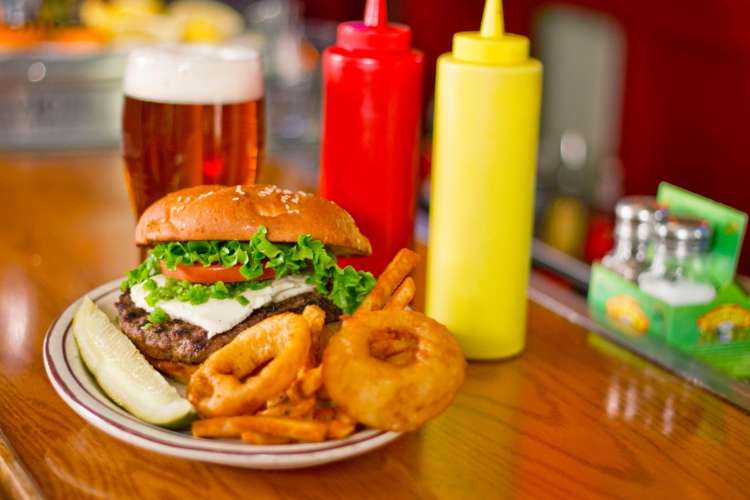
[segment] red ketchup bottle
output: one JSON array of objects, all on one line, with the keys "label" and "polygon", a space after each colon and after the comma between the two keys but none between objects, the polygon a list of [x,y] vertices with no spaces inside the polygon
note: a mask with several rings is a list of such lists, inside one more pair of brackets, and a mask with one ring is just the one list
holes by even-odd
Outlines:
[{"label": "red ketchup bottle", "polygon": [[419,151],[423,55],[411,47],[411,32],[408,26],[387,23],[385,0],[368,0],[365,11],[364,22],[347,22],[339,25],[336,45],[327,49],[323,56],[323,116],[320,186],[321,196],[334,201],[352,214],[361,230],[372,241],[373,255],[367,258],[357,258],[345,263],[379,274],[398,250],[412,244],[416,198],[417,164]]}]

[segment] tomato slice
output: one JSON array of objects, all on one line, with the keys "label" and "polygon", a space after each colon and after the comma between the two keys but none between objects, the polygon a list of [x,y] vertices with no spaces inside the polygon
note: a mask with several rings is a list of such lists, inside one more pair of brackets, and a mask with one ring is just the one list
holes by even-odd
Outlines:
[{"label": "tomato slice", "polygon": [[[205,283],[209,284],[221,281],[225,283],[232,283],[248,281],[240,272],[240,266],[235,266],[230,268],[226,268],[220,265],[214,265],[206,267],[200,264],[196,265],[177,265],[175,269],[170,271],[167,267],[163,260],[160,264],[161,272],[165,276],[179,280],[189,281],[195,283]],[[254,280],[260,281],[274,278],[275,274],[272,269],[265,269],[263,274]]]}]

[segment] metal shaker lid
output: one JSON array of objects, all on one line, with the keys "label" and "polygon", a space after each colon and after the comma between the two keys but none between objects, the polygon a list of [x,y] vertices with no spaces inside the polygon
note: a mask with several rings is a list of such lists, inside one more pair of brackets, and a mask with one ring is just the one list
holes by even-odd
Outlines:
[{"label": "metal shaker lid", "polygon": [[666,219],[667,215],[667,208],[659,204],[654,197],[648,196],[630,196],[622,198],[617,204],[615,212],[618,221],[631,221],[635,223],[643,222],[647,223],[658,222]]},{"label": "metal shaker lid", "polygon": [[630,196],[621,199],[617,204],[615,210],[617,221],[615,231],[615,236],[619,239],[637,239],[645,241],[652,237],[653,233],[654,224],[663,221],[667,218],[667,208],[659,204],[654,197],[648,196]]},{"label": "metal shaker lid", "polygon": [[712,230],[709,224],[702,219],[690,217],[672,215],[665,220],[656,225],[656,235],[661,240],[671,240],[677,242],[681,242],[699,244],[707,244],[711,241]]}]

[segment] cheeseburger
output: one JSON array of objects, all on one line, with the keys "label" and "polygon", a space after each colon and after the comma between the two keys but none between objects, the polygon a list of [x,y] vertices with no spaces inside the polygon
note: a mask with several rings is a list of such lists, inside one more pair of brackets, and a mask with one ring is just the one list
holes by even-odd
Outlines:
[{"label": "cheeseburger", "polygon": [[336,257],[342,255],[370,255],[370,243],[360,232],[351,216],[336,204],[308,193],[281,189],[270,185],[237,186],[233,187],[206,185],[173,192],[153,204],[143,213],[136,227],[135,237],[137,245],[150,247],[147,258],[126,276],[117,305],[121,329],[156,368],[179,379],[186,379],[195,367],[245,329],[270,316],[286,311],[301,312],[306,305],[315,304],[325,310],[327,323],[355,310],[376,282],[370,273],[337,267]]}]

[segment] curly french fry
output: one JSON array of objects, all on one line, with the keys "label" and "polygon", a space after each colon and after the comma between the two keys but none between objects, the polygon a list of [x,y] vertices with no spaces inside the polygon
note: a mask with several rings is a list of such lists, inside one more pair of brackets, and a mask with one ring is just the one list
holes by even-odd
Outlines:
[{"label": "curly french fry", "polygon": [[394,292],[387,302],[384,308],[387,309],[404,309],[411,303],[416,293],[416,286],[413,278],[407,277]]},{"label": "curly french fry", "polygon": [[399,251],[378,278],[374,287],[355,312],[355,315],[366,312],[382,309],[386,304],[393,293],[405,278],[413,271],[420,259],[417,253],[405,248]]}]

